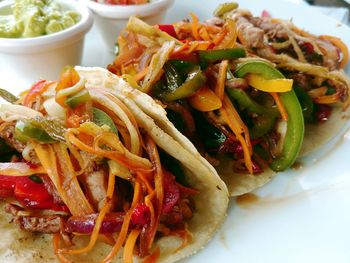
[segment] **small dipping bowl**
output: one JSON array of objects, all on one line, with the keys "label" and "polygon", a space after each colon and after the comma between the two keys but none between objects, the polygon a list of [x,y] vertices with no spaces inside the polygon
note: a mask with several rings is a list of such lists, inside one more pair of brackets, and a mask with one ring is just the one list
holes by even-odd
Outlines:
[{"label": "small dipping bowl", "polygon": [[168,8],[173,4],[174,0],[155,0],[150,2],[150,3],[138,5],[113,5],[100,3],[90,0],[83,0],[87,5],[94,13],[94,20],[101,35],[106,48],[110,52],[115,53],[115,46],[117,38],[120,33],[125,27],[128,21],[130,16],[136,16],[141,19],[147,23],[152,25],[161,23],[165,15]]},{"label": "small dipping bowl", "polygon": [[[49,80],[56,80],[65,65],[79,65],[81,61],[85,34],[91,29],[93,22],[92,14],[89,10],[81,1],[67,0],[55,0],[63,9],[75,11],[81,15],[80,21],[71,27],[52,34],[29,38],[0,38],[0,78],[7,78],[9,82],[17,81],[18,85],[29,85],[37,80],[41,78]],[[5,1],[0,4],[0,15],[7,15],[12,14],[11,6],[13,5],[13,1]]]}]

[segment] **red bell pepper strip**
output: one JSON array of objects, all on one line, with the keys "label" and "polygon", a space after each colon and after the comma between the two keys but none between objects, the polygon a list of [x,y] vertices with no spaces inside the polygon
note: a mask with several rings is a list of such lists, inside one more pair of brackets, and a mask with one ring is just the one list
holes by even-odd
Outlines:
[{"label": "red bell pepper strip", "polygon": [[14,195],[14,191],[16,184],[16,178],[18,177],[10,176],[0,176],[0,198],[4,198],[11,197]]},{"label": "red bell pepper strip", "polygon": [[52,195],[48,192],[43,183],[37,183],[32,180],[26,176],[6,176],[0,175],[0,198],[7,198],[12,197],[14,198],[25,207],[36,209],[49,209],[59,211],[68,211],[65,205],[59,205],[54,202]]},{"label": "red bell pepper strip", "polygon": [[[99,214],[93,214],[81,216],[71,216],[67,222],[65,231],[69,233],[75,232],[77,233],[88,234],[92,233],[95,226],[96,220]],[[114,233],[120,231],[125,217],[125,212],[116,212],[112,213],[107,213],[101,225],[99,233],[104,234],[109,234]],[[132,229],[137,228],[141,228],[146,225],[150,223],[150,210],[145,204],[141,203],[134,208],[131,218],[131,222],[130,226]]]},{"label": "red bell pepper strip", "polygon": [[271,17],[270,13],[266,10],[263,10],[261,14],[261,17]]},{"label": "red bell pepper strip", "polygon": [[173,25],[169,24],[161,24],[163,25],[158,25],[158,28],[162,31],[166,33],[175,38],[177,38],[177,34],[175,30],[175,27]]},{"label": "red bell pepper strip", "polygon": [[163,179],[164,195],[164,199],[163,204],[162,213],[170,213],[175,205],[177,204],[180,198],[180,190],[176,183],[174,176],[169,172],[165,170],[163,172]]},{"label": "red bell pepper strip", "polygon": [[28,108],[35,98],[37,96],[45,92],[50,85],[55,82],[43,80],[40,80],[35,83],[34,83],[25,97],[23,103],[24,106],[28,106]]}]

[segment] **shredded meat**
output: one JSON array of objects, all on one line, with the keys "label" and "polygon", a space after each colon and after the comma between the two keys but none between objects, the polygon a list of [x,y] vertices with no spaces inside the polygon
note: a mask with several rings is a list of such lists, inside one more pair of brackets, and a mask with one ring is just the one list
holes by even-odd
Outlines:
[{"label": "shredded meat", "polygon": [[107,195],[107,176],[106,172],[102,169],[88,173],[85,173],[82,175],[82,179],[84,182],[85,189],[88,197],[92,204],[95,210],[100,211],[104,205],[105,199]]},{"label": "shredded meat", "polygon": [[85,191],[89,199],[93,206],[96,211],[100,211],[104,204],[104,201],[107,195],[107,183],[108,177],[107,173],[103,169],[103,167],[96,164],[101,161],[100,157],[95,157],[97,156],[83,151],[79,152],[85,163],[84,172],[80,178],[84,186]]},{"label": "shredded meat", "polygon": [[241,78],[235,78],[233,79],[227,80],[226,83],[225,82],[227,88],[238,89],[244,89],[248,87],[247,81],[245,79]]},{"label": "shredded meat", "polygon": [[217,17],[213,17],[211,18],[206,20],[204,23],[217,26],[221,26],[220,27],[224,25],[225,22],[226,21],[222,19]]},{"label": "shredded meat", "polygon": [[[232,16],[237,25],[237,29],[240,33],[242,44],[248,48],[257,48],[258,55],[277,63],[281,63],[289,58],[285,56],[274,56],[273,51],[268,49],[267,39],[277,41],[289,40],[289,36],[287,30],[281,23],[275,22],[269,17],[253,17],[252,14],[244,10],[236,10]],[[301,36],[304,39],[310,38],[310,42],[315,42],[322,53],[322,66],[326,67],[330,70],[336,70],[339,66],[340,52],[338,48],[328,41],[314,36],[307,37]],[[316,65],[320,62],[312,57],[308,60],[309,62]],[[317,53],[313,51],[311,55],[315,54]]]},{"label": "shredded meat", "polygon": [[169,213],[163,213],[161,216],[160,221],[165,224],[168,225],[176,225],[181,223],[185,220],[188,220],[192,218],[193,214],[194,207],[194,203],[190,199],[186,198],[183,198],[179,200],[178,204],[175,205]]},{"label": "shredded meat", "polygon": [[308,76],[302,73],[295,73],[288,76],[290,77],[294,80],[297,85],[305,89],[306,90],[310,90],[311,88],[310,84],[310,80],[309,80]]},{"label": "shredded meat", "polygon": [[55,203],[63,205],[64,203],[59,194],[56,188],[50,178],[46,175],[41,175],[40,177],[43,181],[44,185],[47,190],[52,196],[54,200]]},{"label": "shredded meat", "polygon": [[264,37],[264,32],[263,30],[259,28],[254,26],[248,19],[248,18],[239,13],[235,14],[232,17],[236,23],[237,27],[237,31],[241,32],[241,35],[243,39],[243,44],[249,48],[260,48],[265,46]]},{"label": "shredded meat", "polygon": [[20,207],[12,204],[6,204],[4,208],[5,212],[10,214],[14,216],[17,216],[18,212],[22,210]]},{"label": "shredded meat", "polygon": [[342,102],[346,101],[349,95],[349,91],[346,85],[345,84],[338,81],[330,80],[328,80],[329,84],[334,88],[336,89],[338,96]]},{"label": "shredded meat", "polygon": [[26,230],[32,232],[48,233],[49,234],[62,232],[60,231],[64,229],[65,223],[65,222],[63,218],[59,216],[44,216],[40,217],[30,216],[17,216],[19,217],[15,217],[14,221],[22,230]]},{"label": "shredded meat", "polygon": [[263,30],[269,39],[273,39],[275,38],[287,40],[289,38],[287,33],[286,31],[281,24],[272,22],[271,18],[267,17],[259,18],[261,17],[252,17],[249,21],[255,26]]},{"label": "shredded meat", "polygon": [[0,137],[5,140],[5,141],[8,145],[16,150],[21,153],[24,149],[26,146],[26,144],[19,141],[14,138],[15,128],[15,124],[13,123],[7,123],[9,124],[4,125],[0,131]]}]

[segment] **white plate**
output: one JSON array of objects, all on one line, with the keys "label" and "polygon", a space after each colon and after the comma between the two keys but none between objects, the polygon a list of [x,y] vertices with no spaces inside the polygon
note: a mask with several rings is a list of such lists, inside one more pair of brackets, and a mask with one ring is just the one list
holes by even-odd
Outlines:
[{"label": "white plate", "polygon": [[[263,263],[309,263],[313,262],[322,263],[336,262],[341,263],[350,263],[350,135],[348,122],[347,127],[334,139],[315,153],[300,160],[302,168],[281,173],[269,184],[254,193],[259,197],[258,201],[249,203],[245,206],[236,204],[235,200],[231,201],[227,219],[225,223],[205,249],[185,261],[193,263],[212,262]],[[350,29],[336,21],[308,7],[277,0],[264,1],[254,0],[240,0],[241,6],[250,9],[254,14],[259,15],[263,9],[268,10],[273,16],[288,19],[292,18],[296,25],[316,34],[329,34],[339,36],[350,46]],[[196,13],[200,19],[210,18],[213,11],[221,1],[217,0],[176,0],[174,6],[170,9],[166,18],[166,22],[174,22],[186,17],[190,11]],[[113,55],[105,51],[98,32],[94,28],[87,36],[84,53],[83,66],[105,66],[113,61]],[[21,86],[11,81],[12,92],[16,93]],[[6,82],[4,76],[0,76],[0,85],[6,89]]]}]

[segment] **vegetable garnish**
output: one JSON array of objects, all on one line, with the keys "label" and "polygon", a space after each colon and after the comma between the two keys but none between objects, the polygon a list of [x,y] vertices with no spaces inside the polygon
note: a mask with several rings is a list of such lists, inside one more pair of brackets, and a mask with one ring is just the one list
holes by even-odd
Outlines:
[{"label": "vegetable garnish", "polygon": [[[259,173],[263,181],[268,180],[268,168],[278,172],[288,169],[296,160],[300,152],[309,150],[302,149],[305,125],[315,125],[319,120],[317,110],[321,105],[335,105],[343,102],[343,109],[347,109],[350,104],[348,93],[350,82],[339,69],[347,63],[348,51],[343,42],[336,37],[322,36],[318,37],[297,29],[291,22],[273,19],[267,11],[262,18],[253,17],[249,12],[239,9],[237,3],[224,3],[214,12],[215,18],[201,22],[194,13],[189,13],[189,19],[164,26],[141,26],[148,30],[141,31],[138,25],[142,24],[135,18],[131,18],[126,29],[118,39],[121,45],[125,45],[132,35],[133,41],[132,46],[143,52],[124,63],[115,63],[109,66],[115,74],[124,70],[132,77],[127,80],[141,86],[147,83],[146,88],[141,90],[160,100],[165,107],[174,125],[193,141],[204,156],[221,171],[225,170],[223,177],[230,181],[228,169],[221,168],[221,162],[227,164],[226,159],[230,160],[232,178],[238,173],[247,173],[247,181],[252,180],[248,174]],[[139,75],[153,76],[152,81],[140,81]],[[156,66],[160,53],[164,49],[168,51]],[[119,53],[115,61],[119,61],[128,51]],[[203,129],[204,122],[214,129]],[[154,30],[161,28],[164,34],[161,35]],[[170,37],[174,46],[168,49]],[[237,194],[245,193],[237,189]],[[253,148],[251,144],[252,139],[255,143]],[[175,113],[173,109],[182,109]],[[192,127],[190,133],[188,127]]]}]

